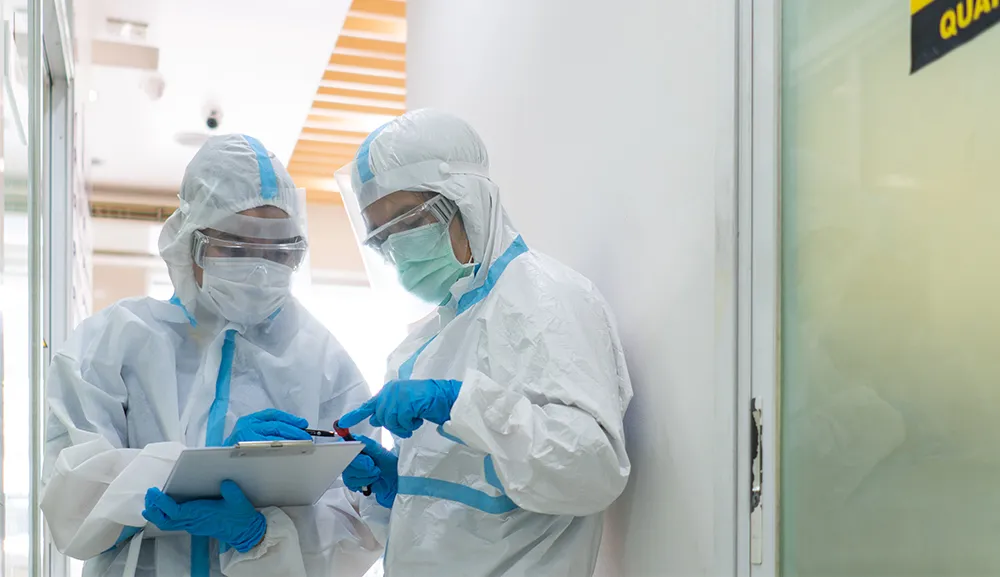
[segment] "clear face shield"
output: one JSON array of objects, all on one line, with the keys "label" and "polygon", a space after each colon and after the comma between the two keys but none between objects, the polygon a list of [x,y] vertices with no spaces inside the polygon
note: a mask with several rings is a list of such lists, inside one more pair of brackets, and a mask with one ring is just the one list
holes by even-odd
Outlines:
[{"label": "clear face shield", "polygon": [[408,206],[394,206],[398,213],[374,219],[371,211],[363,211],[352,187],[352,175],[356,164],[352,162],[336,172],[335,176],[351,226],[360,250],[372,290],[377,291],[388,305],[395,309],[395,313],[408,322],[413,322],[428,314],[435,307],[418,298],[404,288],[400,282],[394,255],[399,253],[388,250],[391,245],[390,237],[431,224],[447,224],[457,213],[457,208],[444,197],[428,193],[408,199]]}]

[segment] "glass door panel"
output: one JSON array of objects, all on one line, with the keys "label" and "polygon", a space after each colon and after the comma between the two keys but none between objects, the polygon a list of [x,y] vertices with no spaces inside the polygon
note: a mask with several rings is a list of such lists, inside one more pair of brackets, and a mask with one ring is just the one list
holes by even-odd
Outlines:
[{"label": "glass door panel", "polygon": [[782,224],[781,393],[782,397],[780,543],[783,576],[974,576],[1000,574],[1000,189],[1000,60],[1000,25],[911,76],[909,3],[899,0],[786,0],[782,4]]}]

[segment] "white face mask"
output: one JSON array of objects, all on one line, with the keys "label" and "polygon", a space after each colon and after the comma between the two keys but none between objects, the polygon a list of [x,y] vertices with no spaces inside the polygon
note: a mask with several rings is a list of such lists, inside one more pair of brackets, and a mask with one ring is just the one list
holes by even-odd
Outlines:
[{"label": "white face mask", "polygon": [[209,307],[228,321],[248,327],[259,324],[278,311],[290,295],[292,268],[266,259],[256,258],[215,258],[206,258],[200,297]]}]

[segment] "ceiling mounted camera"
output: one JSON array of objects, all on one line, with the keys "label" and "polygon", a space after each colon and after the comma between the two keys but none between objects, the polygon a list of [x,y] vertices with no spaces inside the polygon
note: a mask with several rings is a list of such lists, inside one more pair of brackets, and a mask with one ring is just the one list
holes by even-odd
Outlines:
[{"label": "ceiling mounted camera", "polygon": [[203,112],[206,127],[210,130],[217,130],[221,124],[223,117],[222,107],[214,103],[209,103],[203,108]]}]

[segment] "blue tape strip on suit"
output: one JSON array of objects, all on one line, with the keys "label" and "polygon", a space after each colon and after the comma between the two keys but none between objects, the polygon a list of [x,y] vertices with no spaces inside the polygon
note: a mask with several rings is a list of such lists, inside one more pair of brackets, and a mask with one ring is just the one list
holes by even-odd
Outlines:
[{"label": "blue tape strip on suit", "polygon": [[488,454],[484,459],[484,470],[486,481],[492,486],[500,491],[505,495],[507,494],[497,474],[493,463],[492,456]]},{"label": "blue tape strip on suit", "polygon": [[191,564],[190,569],[191,577],[210,577],[210,544],[209,537],[191,536]]},{"label": "blue tape strip on suit", "polygon": [[169,303],[179,307],[183,311],[191,326],[197,326],[196,320],[190,313],[184,305],[176,294],[175,294],[169,299]]},{"label": "blue tape strip on suit", "polygon": [[277,195],[278,189],[277,177],[269,154],[263,144],[256,139],[247,135],[243,135],[253,151],[257,159],[259,173],[261,184],[261,195],[263,199],[268,200],[272,199]]},{"label": "blue tape strip on suit", "polygon": [[412,355],[401,365],[398,371],[398,380],[409,380],[411,377],[415,363],[418,357],[436,337],[436,335],[426,342]]},{"label": "blue tape strip on suit", "polygon": [[[490,268],[487,274],[487,278],[483,285],[463,295],[459,301],[457,314],[461,314],[475,304],[479,302],[489,294],[511,261],[528,250],[526,244],[519,235]],[[426,342],[400,366],[398,373],[398,380],[409,380],[412,376],[413,368],[418,357],[437,336],[437,334]]]},{"label": "blue tape strip on suit", "polygon": [[457,502],[486,513],[499,515],[511,512],[519,507],[508,497],[504,495],[494,497],[483,492],[461,484],[429,478],[406,476],[399,476],[398,481],[397,494],[431,497]]},{"label": "blue tape strip on suit", "polygon": [[528,249],[520,234],[498,259],[490,267],[487,273],[487,278],[483,285],[465,294],[460,298],[456,315],[461,314],[482,300],[489,294],[508,266],[515,258],[528,251]]},{"label": "blue tape strip on suit", "polygon": [[206,447],[222,446],[224,438],[226,415],[228,411],[230,388],[230,384],[235,345],[235,330],[231,329],[226,332],[222,348],[220,366],[216,384],[216,391],[215,398],[211,406],[208,417],[206,436]]},{"label": "blue tape strip on suit", "polygon": [[370,146],[377,136],[390,124],[386,123],[378,128],[366,137],[362,144],[359,148],[355,158],[357,170],[362,184],[368,182],[374,178],[369,156],[370,152]]},{"label": "blue tape strip on suit", "polygon": [[443,425],[437,425],[437,431],[439,435],[453,442],[464,446],[466,443],[459,438],[448,433],[443,429]]},{"label": "blue tape strip on suit", "polygon": [[[232,370],[235,348],[235,330],[230,329],[226,333],[222,347],[219,371],[217,378],[215,398],[210,408],[206,430],[206,447],[222,446],[224,439],[226,417],[228,410]],[[210,542],[207,537],[191,536],[191,577],[208,577],[210,573]]]}]

